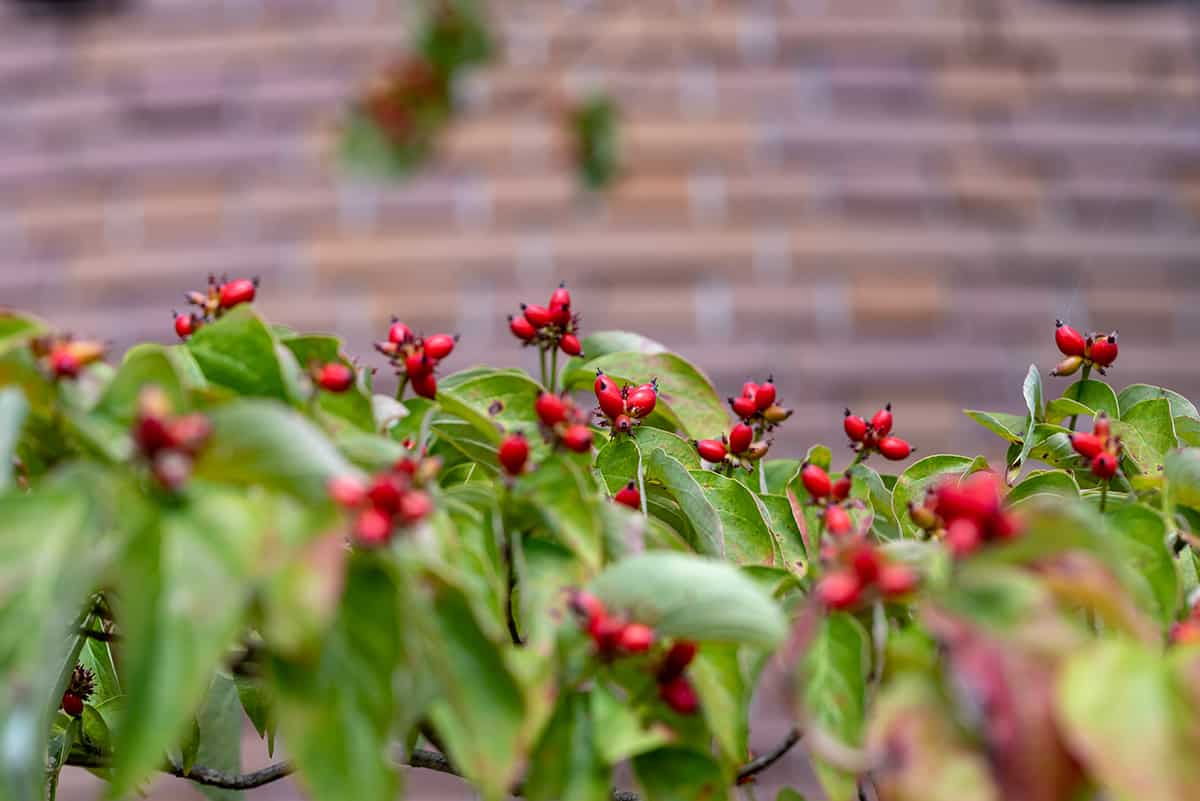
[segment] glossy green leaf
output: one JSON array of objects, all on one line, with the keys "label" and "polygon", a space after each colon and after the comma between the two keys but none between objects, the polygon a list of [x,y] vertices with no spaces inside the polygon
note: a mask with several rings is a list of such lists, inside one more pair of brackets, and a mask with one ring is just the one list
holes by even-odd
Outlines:
[{"label": "glossy green leaf", "polygon": [[1170,498],[1174,503],[1200,510],[1200,448],[1187,448],[1168,453],[1165,459],[1164,470],[1169,490]]},{"label": "glossy green leaf", "polygon": [[596,468],[602,478],[609,493],[613,495],[632,481],[636,483],[641,457],[637,443],[629,437],[621,437],[606,444],[597,455]]},{"label": "glossy green leaf", "polygon": [[1177,392],[1163,387],[1144,384],[1130,384],[1122,390],[1117,397],[1121,417],[1123,418],[1127,410],[1145,400],[1160,398],[1165,398],[1169,401],[1172,415],[1196,418],[1200,418],[1200,413],[1194,403]]},{"label": "glossy green leaf", "polygon": [[1040,374],[1035,364],[1031,364],[1023,383],[1022,392],[1031,421],[1039,421],[1043,420],[1044,400],[1043,386]]},{"label": "glossy green leaf", "polygon": [[134,347],[128,351],[96,407],[99,412],[126,426],[132,423],[136,415],[139,397],[145,388],[152,385],[165,393],[175,412],[187,411],[188,405],[184,382],[166,348],[158,345],[145,344]]},{"label": "glossy green leaf", "polygon": [[666,347],[655,341],[634,332],[615,330],[606,330],[592,333],[582,339],[582,345],[585,359],[593,360],[611,353],[622,352],[635,352],[649,354],[663,353],[667,351]]},{"label": "glossy green leaf", "polygon": [[603,541],[600,516],[589,479],[570,455],[557,454],[520,479],[517,486],[517,494],[530,504],[554,539],[564,544],[591,569],[597,569],[601,564]]},{"label": "glossy green leaf", "polygon": [[247,719],[251,722],[260,738],[265,738],[267,742],[268,754],[273,756],[276,727],[273,705],[263,684],[256,678],[241,676],[235,676],[235,684],[239,700]]},{"label": "glossy green leaf", "polygon": [[1052,424],[1061,424],[1066,418],[1081,416],[1086,418],[1096,416],[1096,410],[1076,400],[1065,397],[1061,397],[1048,402],[1046,412],[1046,422]]},{"label": "glossy green leaf", "polygon": [[504,432],[522,431],[528,436],[532,450],[539,453],[541,448],[534,405],[541,388],[535,381],[523,373],[505,370],[475,373],[460,382],[447,379],[439,390],[437,402],[446,411],[471,423],[489,441],[498,444]]},{"label": "glossy green leaf", "polygon": [[943,454],[935,454],[921,459],[913,463],[898,477],[892,493],[892,510],[903,534],[912,537],[918,536],[919,528],[911,521],[906,507],[910,501],[919,502],[928,487],[948,478],[961,476],[973,463],[972,459],[962,456]]},{"label": "glossy green leaf", "polygon": [[729,564],[698,556],[665,552],[649,552],[627,559],[608,568],[592,584],[594,591],[610,608],[628,611],[632,618],[653,626],[661,636],[745,643],[771,649],[784,637],[786,626],[782,612],[760,587]]},{"label": "glossy green leaf", "polygon": [[1063,397],[1077,402],[1090,409],[1095,413],[1104,412],[1111,418],[1116,419],[1123,416],[1117,397],[1109,385],[1103,382],[1089,379],[1077,381],[1068,387],[1063,393]]},{"label": "glossy green leaf", "polygon": [[1177,435],[1181,443],[1192,446],[1200,446],[1200,419],[1182,416],[1176,416],[1174,420]]},{"label": "glossy green leaf", "polygon": [[1131,567],[1145,579],[1153,592],[1157,605],[1157,616],[1160,622],[1168,624],[1175,619],[1175,612],[1180,602],[1180,588],[1174,562],[1166,541],[1167,535],[1165,522],[1158,512],[1144,506],[1128,504],[1111,509],[1105,515],[1113,530],[1121,536],[1120,543]]},{"label": "glossy green leaf", "polygon": [[1112,427],[1114,434],[1121,437],[1126,454],[1143,473],[1157,473],[1163,466],[1167,452],[1178,445],[1169,401],[1164,397],[1139,402],[1127,410],[1120,421],[1114,423]]},{"label": "glossy green leaf", "polygon": [[[195,763],[231,774],[241,773],[242,708],[239,701],[237,688],[232,678],[218,674],[214,678],[196,716],[200,734]],[[198,788],[203,795],[212,801],[237,801],[245,795],[237,791],[203,786]]]},{"label": "glossy green leaf", "polygon": [[12,484],[13,460],[28,411],[28,404],[20,390],[12,387],[0,388],[0,492],[4,491]]},{"label": "glossy green leaf", "polygon": [[599,741],[608,733],[596,726],[588,694],[569,692],[559,697],[554,713],[532,755],[529,772],[523,786],[523,795],[531,801],[608,801],[612,770],[600,754]]},{"label": "glossy green leaf", "polygon": [[725,775],[715,760],[705,753],[678,747],[667,747],[639,755],[633,759],[634,772],[647,801],[722,801],[730,796],[731,777]]},{"label": "glossy green leaf", "polygon": [[749,750],[750,707],[756,676],[743,661],[739,645],[728,643],[708,643],[703,646],[689,669],[688,674],[701,700],[701,710],[709,729],[715,737],[725,760],[732,764],[743,762]]},{"label": "glossy green leaf", "polygon": [[990,431],[1010,442],[1016,442],[1021,441],[1027,428],[1027,417],[999,412],[992,412],[973,410],[964,410],[964,414]]},{"label": "glossy green leaf", "polygon": [[651,453],[656,449],[660,448],[669,456],[675,459],[689,469],[696,469],[702,465],[698,453],[692,444],[680,436],[668,431],[646,425],[642,425],[634,429],[632,437],[644,455]]},{"label": "glossy green leaf", "polygon": [[294,395],[288,384],[287,368],[281,360],[280,348],[272,332],[248,304],[234,309],[215,322],[202,326],[185,344],[208,381],[245,395],[290,400]]},{"label": "glossy green leaf", "polygon": [[639,754],[654,750],[675,739],[676,735],[666,724],[653,721],[643,722],[624,700],[616,697],[606,686],[598,685],[590,692],[592,713],[595,729],[603,734],[595,742],[603,760],[610,765],[615,765]]},{"label": "glossy green leaf", "polygon": [[790,500],[784,495],[758,495],[758,501],[783,560],[783,566],[792,573],[803,576],[806,572],[810,556],[807,552],[802,531],[798,523]]},{"label": "glossy green leaf", "polygon": [[692,527],[693,537],[691,545],[698,553],[722,557],[725,553],[725,534],[722,519],[691,471],[660,449],[655,449],[644,461],[646,479],[664,488],[677,504]]},{"label": "glossy green leaf", "polygon": [[1020,482],[1013,487],[1006,497],[1006,501],[1010,504],[1015,504],[1036,495],[1048,495],[1077,498],[1079,494],[1079,487],[1073,475],[1067,471],[1059,470],[1032,471]]},{"label": "glossy green leaf", "polygon": [[[315,389],[319,409],[335,420],[342,421],[364,431],[375,431],[375,410],[363,376],[356,371],[356,381],[347,391],[338,393]],[[306,371],[327,363],[341,363],[354,368],[354,364],[341,353],[340,342],[336,337],[324,335],[296,335],[281,338],[281,344],[291,351],[301,369]]]},{"label": "glossy green leaf", "polygon": [[881,540],[893,540],[901,537],[900,523],[893,508],[893,492],[884,482],[882,477],[873,469],[864,464],[858,464],[851,470],[852,484],[851,496],[862,499],[870,508],[874,516],[872,531]]},{"label": "glossy green leaf", "polygon": [[724,537],[724,557],[735,564],[778,565],[781,558],[779,546],[772,534],[757,498],[744,484],[711,471],[693,470],[690,475],[702,489],[706,498],[721,520]]}]

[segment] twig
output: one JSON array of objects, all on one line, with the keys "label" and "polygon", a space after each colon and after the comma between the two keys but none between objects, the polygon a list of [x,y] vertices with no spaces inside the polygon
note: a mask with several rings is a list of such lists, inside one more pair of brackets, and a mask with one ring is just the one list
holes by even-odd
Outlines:
[{"label": "twig", "polygon": [[750,761],[737,772],[737,782],[742,782],[767,769],[780,759],[800,741],[802,734],[798,728],[792,728],[784,739],[772,750]]},{"label": "twig", "polygon": [[120,640],[121,636],[114,632],[109,632],[92,629],[91,627],[82,627],[78,632],[86,638],[104,642],[115,642]]}]

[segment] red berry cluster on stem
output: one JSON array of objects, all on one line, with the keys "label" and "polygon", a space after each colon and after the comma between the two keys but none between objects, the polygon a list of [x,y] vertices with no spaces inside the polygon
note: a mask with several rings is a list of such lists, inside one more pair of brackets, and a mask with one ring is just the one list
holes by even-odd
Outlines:
[{"label": "red berry cluster on stem", "polygon": [[92,340],[78,340],[69,335],[37,337],[29,342],[31,351],[41,363],[46,372],[55,380],[76,378],[84,367],[103,359],[106,349],[103,343]]},{"label": "red berry cluster on stem", "polygon": [[949,479],[928,490],[921,505],[909,503],[909,511],[912,521],[930,536],[943,540],[956,557],[967,557],[987,542],[1008,540],[1018,535],[1020,530],[1017,521],[1011,513],[1002,507],[1001,480],[995,473],[981,471],[961,480]]},{"label": "red berry cluster on stem", "polygon": [[324,364],[314,366],[311,371],[312,379],[317,386],[326,391],[334,393],[344,393],[354,385],[356,374],[354,368],[342,362],[329,362]]},{"label": "red berry cluster on stem", "polygon": [[373,476],[367,484],[355,476],[339,476],[330,481],[328,489],[330,497],[338,504],[354,512],[353,537],[358,544],[368,547],[382,546],[390,542],[397,529],[413,526],[428,517],[433,511],[433,500],[424,487],[435,480],[441,462],[434,458],[415,459],[403,456],[392,468]]},{"label": "red berry cluster on stem", "polygon": [[535,402],[535,409],[544,439],[556,447],[560,446],[576,453],[585,453],[590,451],[593,443],[592,430],[586,425],[587,413],[577,407],[571,399],[549,392],[541,392]]},{"label": "red berry cluster on stem", "polygon": [[430,399],[436,398],[437,386],[435,371],[440,361],[451,354],[459,338],[457,334],[453,335],[441,333],[422,337],[416,335],[408,325],[393,318],[386,340],[375,344],[376,350],[387,357],[401,380],[397,395],[398,399],[402,398],[405,388],[410,385],[418,396]]},{"label": "red berry cluster on stem", "polygon": [[1070,376],[1082,367],[1088,372],[1094,366],[1102,376],[1106,374],[1106,370],[1118,356],[1117,330],[1110,333],[1094,332],[1086,336],[1060,320],[1056,320],[1055,340],[1058,348],[1065,358],[1052,370],[1051,375],[1058,376]]},{"label": "red berry cluster on stem", "polygon": [[189,305],[196,307],[195,311],[173,312],[174,330],[181,339],[187,339],[204,324],[218,318],[227,311],[242,304],[252,302],[255,298],[259,281],[258,277],[229,279],[225,275],[218,281],[215,275],[209,274],[206,290],[188,292],[185,297]]},{"label": "red berry cluster on stem", "polygon": [[1110,480],[1117,474],[1123,447],[1120,438],[1112,435],[1110,422],[1106,414],[1102,412],[1095,417],[1092,434],[1078,432],[1070,435],[1071,446],[1087,463],[1093,475],[1104,481]]},{"label": "red berry cluster on stem", "polygon": [[893,600],[910,594],[919,586],[920,578],[916,571],[908,565],[892,560],[864,535],[828,538],[822,545],[822,558],[828,572],[816,585],[816,596],[823,605],[833,610],[851,610],[878,600]]},{"label": "red berry cluster on stem", "polygon": [[1174,645],[1200,645],[1200,604],[1193,603],[1190,609],[1189,615],[1185,620],[1172,623],[1169,630],[1169,642]]},{"label": "red berry cluster on stem", "polygon": [[81,717],[85,702],[90,698],[94,691],[95,678],[94,673],[82,665],[77,663],[74,668],[70,679],[61,700],[61,709],[68,715],[72,717]]},{"label": "red berry cluster on stem", "polygon": [[769,451],[770,441],[756,440],[756,430],[744,422],[739,422],[732,427],[730,431],[719,439],[705,439],[692,442],[702,459],[731,473],[737,466],[749,471],[754,469],[754,464],[763,458]]},{"label": "red berry cluster on stem", "polygon": [[149,463],[151,473],[161,486],[169,490],[177,490],[190,476],[194,459],[211,434],[211,425],[204,415],[197,413],[175,416],[165,393],[156,387],[148,387],[139,396],[138,410],[133,429],[133,437],[139,453]]},{"label": "red berry cluster on stem", "polygon": [[523,433],[516,432],[509,435],[502,440],[497,451],[497,459],[507,475],[516,477],[525,471],[529,455],[529,445]]},{"label": "red berry cluster on stem", "polygon": [[727,399],[736,416],[745,423],[753,426],[760,432],[770,430],[791,416],[792,411],[776,403],[777,390],[771,376],[763,384],[747,382],[743,384],[741,396]]},{"label": "red berry cluster on stem", "polygon": [[601,419],[600,426],[610,428],[614,436],[618,434],[627,434],[655,409],[658,396],[657,379],[634,387],[628,384],[618,387],[616,382],[598,369],[594,385],[594,390],[598,403],[597,412]]},{"label": "red berry cluster on stem", "polygon": [[805,462],[801,467],[800,478],[813,503],[824,508],[822,519],[826,530],[831,534],[840,535],[848,533],[852,530],[852,521],[846,506],[852,484],[850,477],[844,474],[834,481],[823,468],[815,464]]},{"label": "red berry cluster on stem", "polygon": [[853,414],[849,408],[845,409],[843,425],[845,432],[851,441],[850,446],[858,455],[855,461],[863,461],[873,452],[877,452],[888,460],[898,461],[907,458],[915,449],[904,439],[891,435],[893,416],[890,402],[885,407],[877,411],[869,422],[860,416]]},{"label": "red berry cluster on stem", "polygon": [[522,314],[509,317],[510,330],[525,346],[536,346],[544,352],[560,349],[569,356],[582,356],[583,352],[578,335],[579,317],[572,314],[570,294],[563,282],[552,294],[547,306],[532,304],[521,304]]}]

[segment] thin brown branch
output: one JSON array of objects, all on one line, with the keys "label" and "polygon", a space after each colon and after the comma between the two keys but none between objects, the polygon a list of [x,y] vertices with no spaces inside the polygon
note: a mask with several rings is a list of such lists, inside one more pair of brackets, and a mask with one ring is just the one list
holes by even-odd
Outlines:
[{"label": "thin brown branch", "polygon": [[800,741],[802,734],[798,728],[792,728],[784,739],[772,750],[750,761],[739,770],[737,776],[737,782],[741,783],[769,768],[786,754]]}]

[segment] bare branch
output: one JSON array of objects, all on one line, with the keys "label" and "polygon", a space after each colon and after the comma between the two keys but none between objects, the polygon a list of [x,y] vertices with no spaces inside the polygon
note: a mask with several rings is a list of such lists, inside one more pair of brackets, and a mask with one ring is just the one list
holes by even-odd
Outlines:
[{"label": "bare branch", "polygon": [[800,741],[802,734],[797,728],[793,728],[788,733],[786,737],[772,750],[754,759],[742,767],[738,772],[737,778],[739,784],[767,769],[780,759]]}]

